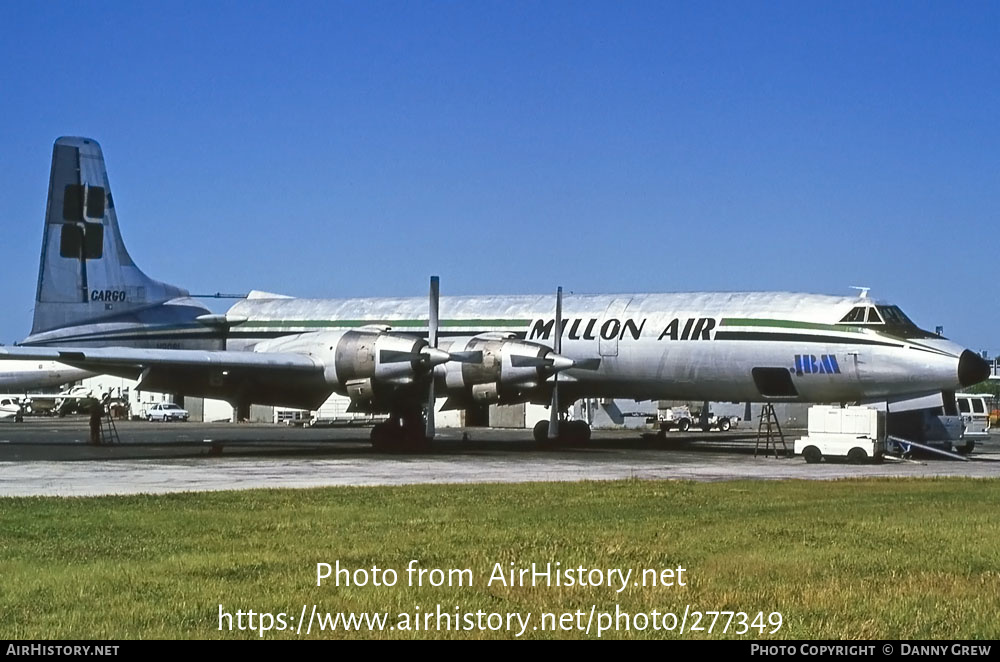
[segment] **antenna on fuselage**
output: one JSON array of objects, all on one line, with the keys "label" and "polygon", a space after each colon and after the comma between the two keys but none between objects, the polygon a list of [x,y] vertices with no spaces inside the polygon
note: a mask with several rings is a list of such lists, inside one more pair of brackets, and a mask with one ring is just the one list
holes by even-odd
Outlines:
[{"label": "antenna on fuselage", "polygon": [[859,298],[864,299],[868,298],[868,293],[871,288],[864,286],[850,286],[851,289],[855,289],[859,291]]}]

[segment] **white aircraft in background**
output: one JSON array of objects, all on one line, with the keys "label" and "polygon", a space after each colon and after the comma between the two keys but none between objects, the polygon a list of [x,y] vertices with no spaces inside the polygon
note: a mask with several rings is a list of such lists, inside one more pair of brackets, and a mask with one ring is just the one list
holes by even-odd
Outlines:
[{"label": "white aircraft in background", "polygon": [[52,361],[8,361],[0,362],[0,393],[18,393],[22,395],[32,390],[58,387],[93,376],[94,372],[76,368]]},{"label": "white aircraft in background", "polygon": [[19,399],[16,397],[4,395],[0,395],[0,420],[13,420],[19,423],[23,418],[23,407]]},{"label": "white aircraft in background", "polygon": [[16,421],[21,421],[25,413],[36,413],[48,411],[56,407],[68,395],[32,393],[37,390],[63,386],[93,376],[93,372],[76,368],[52,361],[0,361],[0,420],[12,419]]},{"label": "white aircraft in background", "polygon": [[62,416],[71,411],[77,406],[81,400],[90,400],[95,399],[92,389],[82,386],[75,386],[57,393],[31,393],[22,395],[16,394],[0,394],[0,418],[13,418],[19,423],[25,415],[57,415]]},{"label": "white aircraft in background", "polygon": [[141,390],[313,409],[335,392],[351,397],[353,409],[391,415],[372,430],[372,443],[381,448],[419,448],[434,436],[434,396],[446,396],[446,407],[469,407],[494,403],[549,402],[551,419],[536,426],[535,438],[584,440],[590,436],[586,422],[564,420],[566,404],[583,397],[742,401],[845,402],[954,400],[954,390],[986,380],[990,368],[977,354],[916,326],[897,306],[878,304],[867,298],[765,292],[590,295],[534,295],[438,297],[438,282],[432,278],[430,298],[300,299],[255,292],[222,315],[212,314],[180,288],[149,279],[132,261],[122,241],[101,149],[93,139],[60,137],[54,147],[33,330],[18,348],[0,348],[0,358],[54,360],[83,369],[138,379]]}]

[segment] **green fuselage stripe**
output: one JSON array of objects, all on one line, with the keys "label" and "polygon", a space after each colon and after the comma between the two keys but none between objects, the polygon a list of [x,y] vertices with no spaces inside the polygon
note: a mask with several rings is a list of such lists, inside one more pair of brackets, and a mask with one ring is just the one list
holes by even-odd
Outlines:
[{"label": "green fuselage stripe", "polygon": [[[720,322],[720,327],[766,327],[792,329],[801,329],[834,331],[866,336],[866,330],[881,339],[897,343],[907,344],[917,349],[946,356],[955,356],[950,353],[937,348],[927,346],[903,335],[895,335],[871,326],[855,326],[839,324],[835,325],[789,320],[754,318],[722,318]],[[726,336],[727,332],[721,332],[716,338],[732,337],[732,335]],[[873,344],[869,341],[858,341],[864,344]]]},{"label": "green fuselage stripe", "polygon": [[[428,326],[428,320],[407,320],[374,319],[370,320],[250,320],[244,324],[248,327],[283,328],[288,327],[302,328],[349,327],[357,327],[382,324],[394,327],[412,327],[423,328]],[[532,320],[514,319],[470,319],[468,320],[439,320],[439,326],[444,327],[528,327]]]},{"label": "green fuselage stripe", "polygon": [[854,333],[859,333],[863,331],[863,327],[843,325],[837,325],[799,321],[774,319],[748,318],[723,318],[720,322],[720,326],[766,327],[791,328],[797,328],[847,332]]}]

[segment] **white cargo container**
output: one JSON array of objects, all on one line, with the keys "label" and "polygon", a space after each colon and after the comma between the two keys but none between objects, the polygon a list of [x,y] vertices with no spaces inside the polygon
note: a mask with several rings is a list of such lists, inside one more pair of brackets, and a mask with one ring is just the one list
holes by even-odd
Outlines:
[{"label": "white cargo container", "polygon": [[858,463],[869,461],[881,462],[885,451],[886,430],[884,413],[868,407],[853,407],[821,406],[811,406],[808,411],[808,435],[794,442],[794,452],[803,456],[808,463],[818,463],[825,457],[846,457],[849,462]]}]

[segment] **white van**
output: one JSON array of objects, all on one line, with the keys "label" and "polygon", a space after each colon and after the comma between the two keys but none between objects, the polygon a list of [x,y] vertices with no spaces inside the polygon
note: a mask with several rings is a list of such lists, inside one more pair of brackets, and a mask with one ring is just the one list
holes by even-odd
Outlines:
[{"label": "white van", "polygon": [[990,424],[988,402],[991,396],[987,394],[958,393],[955,398],[958,411],[962,418],[965,427],[963,437],[967,442],[964,450],[971,451],[976,440],[989,438]]}]

